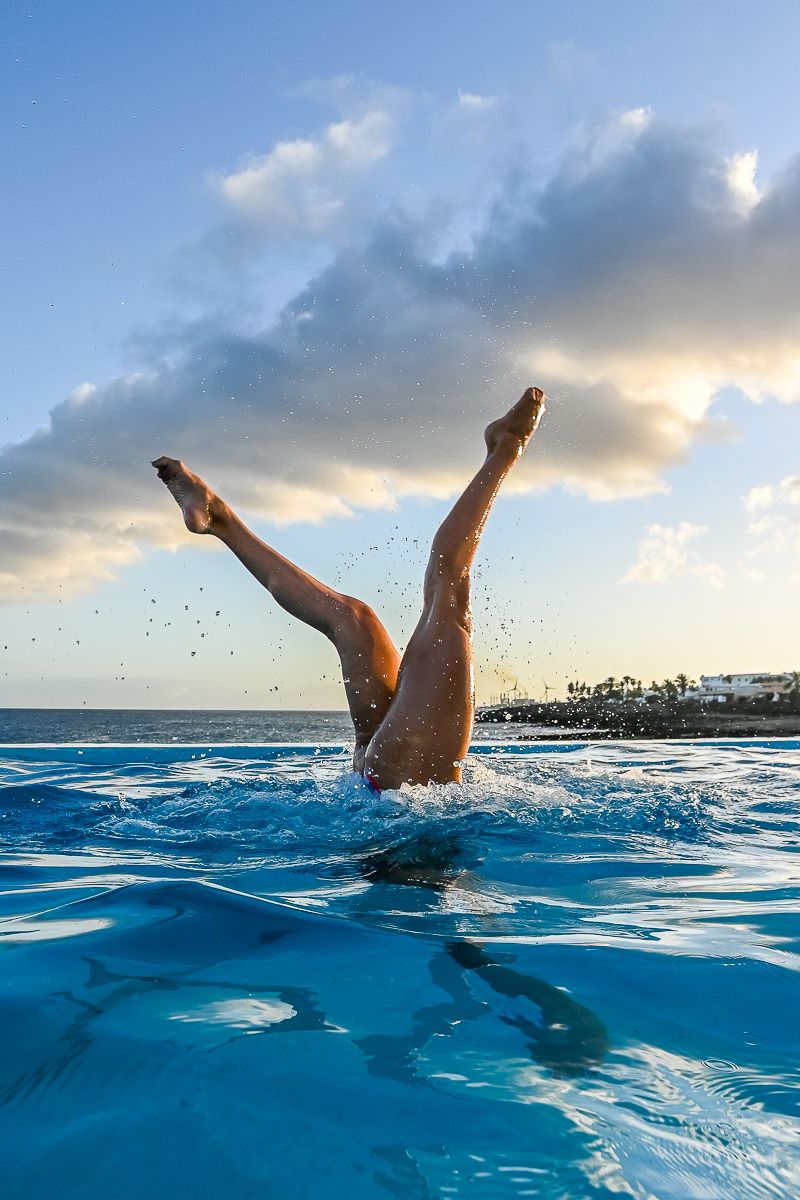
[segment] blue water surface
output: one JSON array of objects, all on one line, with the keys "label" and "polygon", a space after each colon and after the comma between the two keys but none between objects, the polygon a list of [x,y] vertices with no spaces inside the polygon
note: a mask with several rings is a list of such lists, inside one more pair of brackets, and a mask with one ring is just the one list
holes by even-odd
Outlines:
[{"label": "blue water surface", "polygon": [[717,1200],[800,1196],[800,923],[800,741],[475,746],[463,786],[408,788],[376,797],[350,772],[348,751],[336,746],[0,746],[0,1130],[3,1195],[13,1200],[164,1197],[269,1198],[621,1197]]}]

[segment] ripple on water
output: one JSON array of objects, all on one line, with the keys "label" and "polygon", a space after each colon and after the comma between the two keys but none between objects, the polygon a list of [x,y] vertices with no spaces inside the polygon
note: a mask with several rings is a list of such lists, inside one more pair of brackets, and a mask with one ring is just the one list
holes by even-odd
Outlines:
[{"label": "ripple on water", "polygon": [[799,1050],[795,1014],[800,1007],[800,748],[651,743],[483,753],[470,758],[463,787],[405,788],[376,797],[352,774],[339,751],[158,751],[117,748],[0,753],[0,947],[8,955],[0,999],[0,1129],[17,1151],[3,1167],[12,1195],[40,1200],[58,1177],[61,1200],[103,1189],[124,1200],[155,1188],[165,1194],[226,1195],[402,1196],[739,1198],[756,1200],[800,1194]]}]

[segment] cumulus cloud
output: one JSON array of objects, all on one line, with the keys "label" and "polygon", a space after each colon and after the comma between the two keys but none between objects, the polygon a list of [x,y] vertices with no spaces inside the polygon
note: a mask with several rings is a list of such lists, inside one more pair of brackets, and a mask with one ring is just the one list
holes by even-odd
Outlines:
[{"label": "cumulus cloud", "polygon": [[[244,331],[212,319],[174,331],[168,344],[134,376],[85,390],[54,407],[49,427],[0,453],[0,536],[4,557],[3,595],[13,598],[20,583],[47,591],[86,588],[148,544],[173,544],[183,536],[168,498],[150,479],[148,461],[162,451],[186,459],[248,513],[277,520],[315,519],[365,506],[389,506],[406,494],[445,495],[460,487],[480,456],[480,427],[530,381],[544,387],[552,397],[535,452],[525,457],[509,482],[517,492],[559,485],[601,500],[664,490],[664,471],[685,460],[696,440],[722,436],[711,409],[718,389],[734,384],[756,400],[771,394],[788,403],[800,395],[800,158],[767,186],[754,182],[755,161],[723,153],[711,128],[676,126],[637,109],[579,132],[548,179],[529,183],[519,166],[509,175],[495,208],[466,251],[436,256],[434,230],[419,219],[374,214],[264,329]],[[328,172],[357,172],[389,150],[389,135],[372,109],[332,126],[306,150],[285,142],[227,179],[232,208],[279,230],[297,206],[307,224],[319,228],[330,218]],[[692,559],[685,536],[672,545],[694,572],[718,583],[717,567]]]},{"label": "cumulus cloud", "polygon": [[777,558],[796,567],[800,562],[800,475],[786,477],[777,484],[752,487],[743,498],[743,505],[747,514],[747,530],[750,540],[747,552],[749,558]]},{"label": "cumulus cloud", "polygon": [[288,230],[293,232],[320,234],[326,232],[341,213],[347,196],[358,176],[388,154],[392,143],[393,119],[387,111],[375,108],[359,117],[330,124],[318,139],[301,138],[277,143],[266,155],[249,159],[238,171],[215,180],[222,199],[241,217],[260,232]]},{"label": "cumulus cloud", "polygon": [[725,580],[725,572],[719,564],[702,560],[695,550],[690,548],[692,542],[708,533],[709,528],[682,521],[676,526],[653,524],[649,526],[640,544],[638,558],[622,578],[621,582],[650,584],[663,583],[672,578],[694,576],[715,587],[723,587]]}]

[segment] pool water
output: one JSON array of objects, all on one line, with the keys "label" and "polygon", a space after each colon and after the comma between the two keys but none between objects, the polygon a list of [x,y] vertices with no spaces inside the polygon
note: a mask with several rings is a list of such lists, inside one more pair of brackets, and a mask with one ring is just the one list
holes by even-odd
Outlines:
[{"label": "pool water", "polygon": [[800,741],[475,746],[462,787],[414,788],[376,796],[349,772],[347,751],[332,746],[0,746],[0,1126],[3,1195],[11,1200],[165,1197],[224,1198],[509,1197],[763,1198],[800,1196]]}]

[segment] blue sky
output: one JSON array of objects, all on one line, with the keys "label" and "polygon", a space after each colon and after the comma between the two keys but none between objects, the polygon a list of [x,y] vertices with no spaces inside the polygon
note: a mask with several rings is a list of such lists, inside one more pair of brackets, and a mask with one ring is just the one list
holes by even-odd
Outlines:
[{"label": "blue sky", "polygon": [[374,603],[402,642],[414,626],[428,541],[453,492],[479,462],[482,424],[531,380],[554,395],[540,438],[488,528],[475,582],[478,696],[515,683],[540,695],[545,681],[563,690],[567,678],[796,668],[798,577],[798,221],[796,5],[729,4],[368,3],[3,5],[3,256],[0,451],[0,704],[341,707],[336,656],[317,635],[293,625],[220,549],[187,536],[146,465],[160,451],[185,457],[234,499],[259,533],[313,572]]}]

